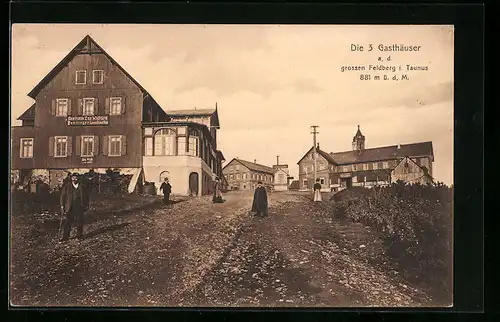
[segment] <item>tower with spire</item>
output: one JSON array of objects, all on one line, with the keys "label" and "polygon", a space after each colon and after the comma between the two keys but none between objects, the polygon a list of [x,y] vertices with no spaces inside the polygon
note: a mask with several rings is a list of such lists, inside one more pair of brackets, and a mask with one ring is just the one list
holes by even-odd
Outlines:
[{"label": "tower with spire", "polygon": [[360,152],[365,149],[365,136],[361,133],[359,124],[358,127],[358,128],[356,133],[354,137],[353,136],[352,148],[355,152],[356,151]]}]

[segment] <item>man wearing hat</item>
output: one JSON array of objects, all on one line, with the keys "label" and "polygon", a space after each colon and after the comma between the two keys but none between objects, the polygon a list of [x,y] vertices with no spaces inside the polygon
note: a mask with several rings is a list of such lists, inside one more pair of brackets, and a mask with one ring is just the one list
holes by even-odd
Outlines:
[{"label": "man wearing hat", "polygon": [[60,232],[61,234],[59,242],[63,242],[68,240],[71,232],[72,224],[76,219],[77,223],[77,238],[81,239],[83,236],[84,214],[87,210],[89,205],[89,201],[86,190],[79,181],[79,177],[78,173],[72,173],[70,181],[64,184],[61,190],[60,203],[62,214]]},{"label": "man wearing hat", "polygon": [[254,212],[257,217],[263,217],[267,216],[268,212],[268,201],[266,188],[263,186],[261,181],[259,181],[256,188],[254,193],[254,197],[251,211]]}]

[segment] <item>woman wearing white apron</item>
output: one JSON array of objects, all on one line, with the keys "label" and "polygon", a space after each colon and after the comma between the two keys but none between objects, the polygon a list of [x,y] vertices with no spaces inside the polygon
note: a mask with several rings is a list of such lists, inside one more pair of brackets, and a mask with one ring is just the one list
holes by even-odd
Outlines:
[{"label": "woman wearing white apron", "polygon": [[318,202],[322,201],[321,190],[321,184],[318,182],[321,180],[317,179],[315,184],[314,185],[314,199],[315,203],[316,201]]}]

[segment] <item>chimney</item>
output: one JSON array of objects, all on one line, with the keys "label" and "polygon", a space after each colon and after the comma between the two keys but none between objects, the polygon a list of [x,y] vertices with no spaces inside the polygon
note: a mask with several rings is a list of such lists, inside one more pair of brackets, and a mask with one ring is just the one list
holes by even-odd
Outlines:
[{"label": "chimney", "polygon": [[320,149],[319,143],[317,143],[317,149]]},{"label": "chimney", "polygon": [[277,161],[276,165],[279,165],[279,156],[277,156]]},{"label": "chimney", "polygon": [[254,159],[254,160],[255,165],[257,160],[255,159]]},{"label": "chimney", "polygon": [[397,149],[400,149],[401,147],[401,146],[398,142]]}]

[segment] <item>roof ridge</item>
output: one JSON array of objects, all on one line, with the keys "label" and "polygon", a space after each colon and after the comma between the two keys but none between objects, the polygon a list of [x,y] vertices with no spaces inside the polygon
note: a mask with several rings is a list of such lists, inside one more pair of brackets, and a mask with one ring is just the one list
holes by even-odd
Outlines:
[{"label": "roof ridge", "polygon": [[[407,146],[414,145],[431,143],[432,145],[432,141],[420,141],[422,142],[410,143],[403,143],[385,146],[374,147],[372,148],[367,148],[363,149],[363,151],[376,150],[378,149],[389,148],[397,147],[398,145],[403,146]],[[354,151],[352,150],[345,150],[347,151],[333,152],[329,152],[332,154],[348,153],[352,153]]]}]

